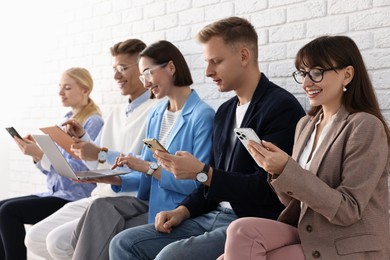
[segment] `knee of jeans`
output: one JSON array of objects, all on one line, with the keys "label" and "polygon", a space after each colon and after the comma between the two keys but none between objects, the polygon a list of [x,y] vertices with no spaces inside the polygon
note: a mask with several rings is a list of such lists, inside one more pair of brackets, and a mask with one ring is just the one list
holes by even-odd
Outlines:
[{"label": "knee of jeans", "polygon": [[132,255],[137,255],[136,243],[137,242],[133,240],[124,232],[120,232],[115,236],[111,239],[110,243],[109,248],[110,259],[121,259],[125,256]]},{"label": "knee of jeans", "polygon": [[121,240],[116,234],[111,240],[109,246],[109,251],[110,259],[113,258],[115,258],[118,253],[118,252],[122,250],[121,247]]},{"label": "knee of jeans", "polygon": [[121,244],[122,240],[120,235],[119,235],[120,233],[116,235],[111,239],[109,246],[109,250],[110,252],[113,251],[113,252],[117,250],[121,247]]},{"label": "knee of jeans", "polygon": [[162,260],[166,259],[175,260],[180,260],[184,258],[185,258],[186,254],[188,257],[188,249],[189,248],[180,246],[180,241],[176,241],[164,247],[158,254],[155,259],[156,260]]}]

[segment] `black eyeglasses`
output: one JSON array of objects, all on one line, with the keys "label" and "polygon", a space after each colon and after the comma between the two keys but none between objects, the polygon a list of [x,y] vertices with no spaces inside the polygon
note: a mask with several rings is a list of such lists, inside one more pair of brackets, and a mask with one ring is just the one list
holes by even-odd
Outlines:
[{"label": "black eyeglasses", "polygon": [[309,77],[313,82],[318,83],[322,81],[324,72],[341,69],[345,67],[346,66],[335,66],[337,67],[333,67],[325,69],[321,69],[315,68],[308,71],[309,72],[299,70],[294,72],[293,75],[294,79],[298,84],[302,84],[306,76],[310,76]]}]

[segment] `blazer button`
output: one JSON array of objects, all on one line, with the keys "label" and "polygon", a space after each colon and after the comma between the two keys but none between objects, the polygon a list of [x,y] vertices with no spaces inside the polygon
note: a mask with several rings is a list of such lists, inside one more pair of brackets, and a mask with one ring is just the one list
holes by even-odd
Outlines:
[{"label": "blazer button", "polygon": [[313,250],[312,255],[314,258],[319,258],[321,255],[319,251],[314,251]]},{"label": "blazer button", "polygon": [[289,191],[286,193],[291,196],[292,194],[293,196],[293,192]]},{"label": "blazer button", "polygon": [[306,228],[307,233],[308,232],[312,232],[313,229],[311,225],[307,225]]}]

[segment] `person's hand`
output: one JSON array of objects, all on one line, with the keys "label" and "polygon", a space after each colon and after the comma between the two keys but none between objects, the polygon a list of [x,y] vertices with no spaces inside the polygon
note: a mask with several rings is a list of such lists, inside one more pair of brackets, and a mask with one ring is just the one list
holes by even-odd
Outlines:
[{"label": "person's hand", "polygon": [[94,161],[98,159],[98,153],[100,152],[101,148],[92,143],[83,141],[77,138],[73,138],[74,142],[71,146],[71,151],[78,157],[83,160],[88,161]]},{"label": "person's hand", "polygon": [[203,170],[204,164],[201,162],[189,152],[181,151],[177,151],[174,155],[164,152],[156,150],[153,157],[157,158],[159,164],[165,169],[175,175],[175,179],[189,179],[194,180],[199,172]]},{"label": "person's hand", "polygon": [[179,207],[173,210],[169,211],[163,211],[157,214],[155,218],[155,229],[160,232],[167,233],[171,233],[173,227],[178,225],[184,220],[190,217],[190,214],[187,208],[183,206],[179,206]]},{"label": "person's hand", "polygon": [[129,156],[120,155],[120,156],[116,158],[115,164],[113,165],[111,169],[114,169],[119,166],[120,167],[127,165],[127,167],[136,171],[146,173],[149,169],[149,162],[145,161],[146,160],[139,159],[133,156],[127,155]]},{"label": "person's hand", "polygon": [[62,124],[63,127],[64,125],[64,131],[70,135],[70,136],[80,138],[85,134],[85,131],[82,125],[75,120],[73,119],[69,119]]},{"label": "person's hand", "polygon": [[83,180],[73,179],[71,180],[78,183],[104,183],[119,186],[121,186],[121,178],[118,176],[106,176],[108,177],[95,178],[91,178]]},{"label": "person's hand", "polygon": [[38,162],[39,161],[42,159],[44,153],[36,143],[32,136],[30,134],[22,139],[15,137],[14,138],[14,139],[17,144],[19,148],[22,152],[23,154],[31,156],[33,158],[34,162]]},{"label": "person's hand", "polygon": [[284,169],[289,157],[289,155],[279,148],[271,143],[270,142],[262,141],[261,144],[253,141],[249,141],[248,144],[249,151],[252,156],[258,165],[261,167],[271,175],[275,174],[279,175]]}]

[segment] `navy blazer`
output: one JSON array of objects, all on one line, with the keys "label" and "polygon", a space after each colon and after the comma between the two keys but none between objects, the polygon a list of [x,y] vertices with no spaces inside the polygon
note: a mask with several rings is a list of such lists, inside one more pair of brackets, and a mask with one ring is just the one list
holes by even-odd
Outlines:
[{"label": "navy blazer", "polygon": [[[236,215],[240,217],[252,216],[276,219],[284,207],[267,181],[267,172],[258,166],[241,142],[236,137],[232,149],[227,149],[234,127],[235,112],[239,99],[235,96],[221,105],[215,116],[213,134],[213,145],[210,163],[213,168],[213,174],[210,187],[201,185],[180,204],[188,208],[192,218],[201,215],[216,209],[221,201],[229,201]],[[292,151],[296,123],[306,114],[298,101],[292,94],[269,81],[265,75],[261,73],[261,77],[240,127],[248,127],[254,129],[261,139],[275,144],[290,155]],[[227,154],[231,150],[231,155]]]}]

